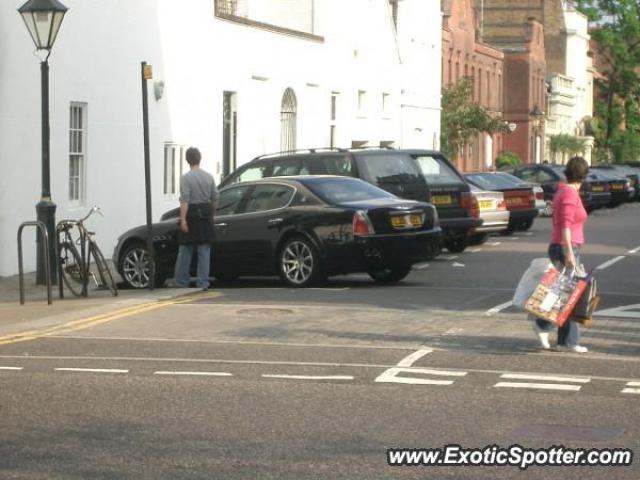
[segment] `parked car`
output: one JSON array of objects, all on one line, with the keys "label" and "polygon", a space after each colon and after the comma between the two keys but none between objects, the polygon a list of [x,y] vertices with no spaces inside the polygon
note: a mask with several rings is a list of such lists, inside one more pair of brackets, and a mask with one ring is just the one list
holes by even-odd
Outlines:
[{"label": "parked car", "polygon": [[630,180],[625,177],[621,177],[615,172],[611,173],[601,169],[591,169],[588,178],[591,182],[596,181],[607,182],[611,196],[607,206],[609,208],[613,208],[629,200],[629,192],[631,188]]},{"label": "parked car", "polygon": [[471,230],[481,225],[478,207],[468,185],[452,164],[440,152],[427,150],[413,150],[386,148],[364,149],[334,149],[312,149],[259,156],[227,176],[221,183],[222,187],[237,183],[260,178],[305,174],[318,175],[329,174],[360,178],[402,198],[430,202],[437,208],[443,233],[443,243],[449,251],[460,252],[466,248]]},{"label": "parked car", "polygon": [[506,231],[508,227],[510,214],[506,206],[503,193],[495,191],[484,190],[471,184],[471,191],[475,198],[479,207],[480,217],[483,221],[482,225],[474,228],[470,236],[469,241],[470,245],[484,243],[490,234],[501,233]]},{"label": "parked car", "polygon": [[497,172],[496,174],[507,180],[509,180],[516,184],[524,186],[532,189],[534,195],[535,201],[535,207],[538,209],[539,215],[543,215],[546,211],[548,206],[545,197],[543,188],[537,183],[527,182],[507,172]]},{"label": "parked car", "polygon": [[510,179],[500,172],[482,172],[466,174],[465,179],[470,183],[480,188],[490,190],[499,191],[503,193],[507,208],[510,213],[510,217],[507,229],[507,233],[511,233],[517,229],[528,230],[533,224],[534,220],[538,215],[538,210],[535,205],[535,199],[532,187],[523,185],[520,180],[514,181]]},{"label": "parked car", "polygon": [[[431,204],[400,198],[359,179],[330,176],[304,176],[266,179],[232,185],[221,189],[215,221],[215,239],[212,258],[212,275],[221,280],[232,280],[240,276],[262,276],[279,275],[286,284],[295,287],[307,286],[326,276],[366,271],[377,283],[388,284],[400,281],[410,273],[412,265],[428,259],[442,239],[437,211]],[[121,276],[131,288],[144,288],[149,286],[149,258],[146,245],[146,226],[139,226],[125,232],[118,240],[113,259]],[[153,224],[153,240],[156,257],[156,286],[171,276],[177,255],[178,211],[174,209],[166,213],[158,223]]]},{"label": "parked car", "polygon": [[[545,201],[551,205],[559,182],[566,182],[566,177],[564,173],[565,165],[549,164],[527,164],[515,167],[511,173],[515,176],[529,182],[538,184],[543,188]],[[594,178],[588,178],[583,182],[579,193],[585,208],[588,212],[607,206],[611,199],[608,182]]]},{"label": "parked car", "polygon": [[629,184],[626,189],[628,193],[628,201],[640,200],[640,169],[635,169],[632,167],[626,165],[612,164],[606,165],[599,165],[591,168],[601,170],[605,172],[618,177],[626,178],[629,180]]}]

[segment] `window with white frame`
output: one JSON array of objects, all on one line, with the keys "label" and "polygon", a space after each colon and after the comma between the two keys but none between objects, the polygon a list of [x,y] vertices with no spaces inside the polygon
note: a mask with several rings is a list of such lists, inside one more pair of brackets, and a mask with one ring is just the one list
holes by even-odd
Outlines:
[{"label": "window with white frame", "polygon": [[171,142],[165,142],[164,153],[164,189],[163,191],[165,195],[174,196],[179,195],[180,183],[180,178],[184,169],[184,158],[186,150],[184,146],[182,145]]},{"label": "window with white frame", "polygon": [[386,117],[389,115],[390,107],[390,94],[386,92],[382,94],[382,112],[384,117]]},{"label": "window with white frame", "polygon": [[359,116],[365,116],[366,114],[366,100],[367,92],[364,90],[359,90],[358,93],[357,105],[358,113]]},{"label": "window with white frame", "polygon": [[82,204],[85,197],[85,184],[87,121],[87,103],[71,102],[70,107],[69,140],[69,199],[72,204]]}]

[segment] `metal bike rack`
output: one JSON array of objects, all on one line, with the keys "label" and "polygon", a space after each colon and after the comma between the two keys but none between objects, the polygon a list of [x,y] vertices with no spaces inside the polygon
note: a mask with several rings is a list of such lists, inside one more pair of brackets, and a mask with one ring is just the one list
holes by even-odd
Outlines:
[{"label": "metal bike rack", "polygon": [[50,270],[49,247],[48,249],[49,241],[45,223],[41,221],[30,221],[28,222],[23,222],[20,226],[17,233],[18,249],[19,277],[20,300],[20,304],[24,306],[25,300],[23,263],[22,242],[22,233],[24,228],[28,226],[35,226],[40,232],[44,241],[43,247],[45,254],[45,269],[47,289],[47,293],[48,305],[52,304],[51,274]]}]

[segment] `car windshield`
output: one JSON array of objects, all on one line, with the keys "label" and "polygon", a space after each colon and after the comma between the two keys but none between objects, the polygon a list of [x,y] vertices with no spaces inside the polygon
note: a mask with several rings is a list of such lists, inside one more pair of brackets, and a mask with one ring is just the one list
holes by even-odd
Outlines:
[{"label": "car windshield", "polygon": [[560,166],[551,166],[550,168],[564,181],[566,181],[566,176],[564,172],[565,168],[566,167]]},{"label": "car windshield", "polygon": [[460,178],[456,171],[452,168],[440,157],[429,155],[415,155],[411,156],[416,160],[420,171],[424,177],[428,184],[433,184],[460,183]]},{"label": "car windshield", "polygon": [[305,185],[316,195],[329,204],[340,204],[384,198],[396,198],[391,194],[362,180],[346,178],[321,178],[309,179],[305,181]]},{"label": "car windshield", "polygon": [[500,172],[496,174],[495,175],[516,185],[521,186],[527,186],[527,182],[522,179],[515,176],[511,174],[503,172]]},{"label": "car windshield", "polygon": [[[512,181],[502,177],[501,175],[491,174],[470,174],[465,177],[477,186],[486,190],[505,189],[516,187],[517,185]],[[522,183],[521,181],[518,183]]]}]

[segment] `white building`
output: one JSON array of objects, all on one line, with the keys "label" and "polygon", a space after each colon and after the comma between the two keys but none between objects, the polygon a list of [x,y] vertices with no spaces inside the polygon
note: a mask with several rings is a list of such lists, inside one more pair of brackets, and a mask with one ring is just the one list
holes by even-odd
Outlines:
[{"label": "white building", "polygon": [[590,163],[594,139],[590,136],[585,136],[585,119],[593,116],[593,71],[592,59],[588,56],[589,49],[588,19],[585,15],[577,11],[572,2],[568,1],[562,4],[565,29],[565,71],[551,73],[548,78],[549,88],[546,126],[547,148],[547,159],[561,163],[562,159],[560,153],[555,160],[549,150],[549,136],[559,134],[565,134],[578,137],[585,141],[585,151],[583,155]]},{"label": "white building", "polygon": [[[105,254],[109,256],[119,234],[145,220],[141,79],[141,61],[153,65],[153,80],[148,81],[154,218],[177,205],[178,177],[186,167],[182,159],[186,146],[198,146],[203,154],[203,167],[219,177],[255,156],[285,149],[336,146],[384,145],[437,148],[440,129],[440,2],[419,0],[196,0],[181,2],[167,0],[62,0],[69,8],[50,58],[51,186],[52,199],[57,205],[56,219],[79,218],[94,204],[100,205],[105,216],[90,220]],[[39,59],[32,54],[35,48],[17,11],[23,0],[4,0],[0,5],[0,210],[0,276],[16,274],[16,232],[21,222],[34,219],[41,190]],[[35,269],[35,247],[25,249],[25,269]],[[25,236],[25,247],[33,237]]]}]

